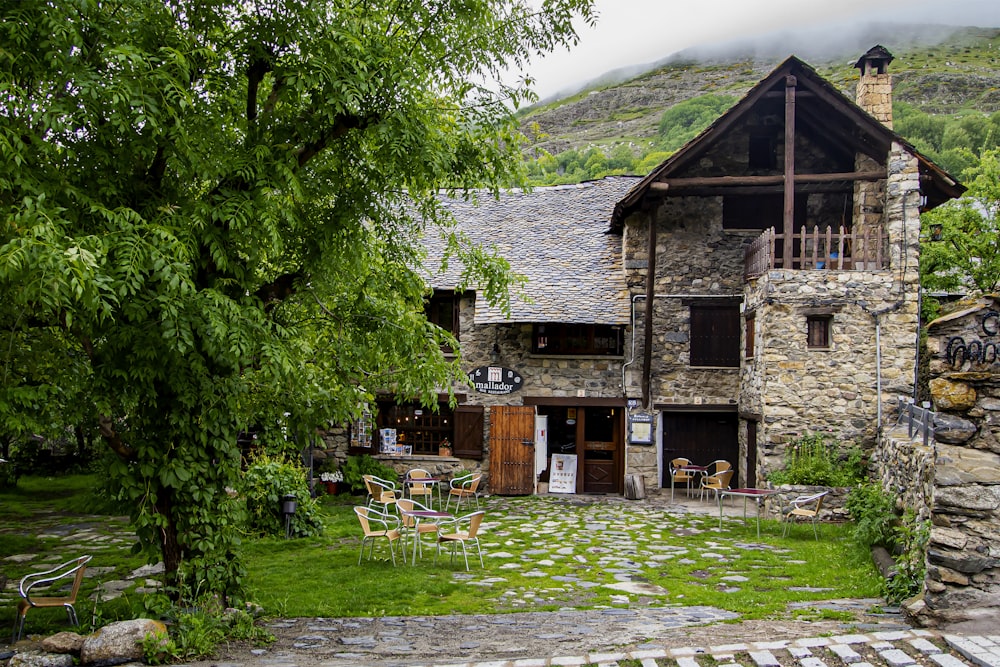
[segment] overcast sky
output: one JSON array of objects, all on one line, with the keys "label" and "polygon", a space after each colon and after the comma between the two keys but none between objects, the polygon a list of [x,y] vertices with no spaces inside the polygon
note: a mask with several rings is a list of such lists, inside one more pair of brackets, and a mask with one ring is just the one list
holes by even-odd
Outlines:
[{"label": "overcast sky", "polygon": [[[874,22],[930,23],[1000,27],[1000,0],[825,0],[700,0],[681,2],[674,0],[595,0],[599,15],[595,28],[579,25],[580,42],[569,51],[559,50],[533,63],[528,72],[536,81],[535,89],[542,98],[578,85],[616,68],[652,62],[686,48],[755,37],[781,39],[780,31],[812,32],[826,38],[834,37],[863,24]],[[891,52],[893,44],[884,44]]]}]

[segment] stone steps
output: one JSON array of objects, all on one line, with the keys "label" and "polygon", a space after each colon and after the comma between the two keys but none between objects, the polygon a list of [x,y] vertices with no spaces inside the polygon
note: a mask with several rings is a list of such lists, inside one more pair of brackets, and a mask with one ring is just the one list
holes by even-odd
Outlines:
[{"label": "stone steps", "polygon": [[[1000,667],[1000,636],[973,636],[941,635],[927,630],[910,630],[774,641],[725,644],[708,647],[644,648],[621,653],[591,653],[586,655],[443,664],[435,662],[433,667],[778,667]],[[724,633],[726,626],[720,626],[720,633]]]}]

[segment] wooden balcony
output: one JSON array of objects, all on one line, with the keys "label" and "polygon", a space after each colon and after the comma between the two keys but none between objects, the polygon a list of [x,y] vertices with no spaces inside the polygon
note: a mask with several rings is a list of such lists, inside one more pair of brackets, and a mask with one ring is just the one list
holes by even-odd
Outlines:
[{"label": "wooden balcony", "polygon": [[774,269],[811,270],[879,270],[887,268],[887,249],[888,237],[881,228],[868,228],[858,232],[840,227],[838,233],[828,226],[824,230],[814,227],[792,235],[792,257],[784,258],[784,245],[785,235],[777,232],[773,227],[766,230],[745,249],[744,280],[752,279]]}]

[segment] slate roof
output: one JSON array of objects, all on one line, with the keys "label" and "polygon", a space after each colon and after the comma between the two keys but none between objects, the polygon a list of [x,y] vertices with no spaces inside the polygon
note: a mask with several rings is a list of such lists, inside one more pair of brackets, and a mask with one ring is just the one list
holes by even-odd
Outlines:
[{"label": "slate roof", "polygon": [[[509,318],[477,296],[475,318],[476,324],[517,323],[570,323],[622,325],[629,323],[629,298],[622,265],[622,236],[607,233],[614,205],[639,181],[639,177],[616,176],[574,185],[541,187],[527,193],[519,190],[506,192],[497,199],[483,192],[476,203],[445,197],[444,203],[454,216],[459,229],[475,241],[496,249],[510,264],[512,271],[527,276],[528,282],[523,291],[530,301],[513,294]],[[459,281],[460,269],[453,261],[447,271],[429,278],[434,289],[451,290]],[[428,267],[438,267],[441,255],[440,242],[428,241]]]}]

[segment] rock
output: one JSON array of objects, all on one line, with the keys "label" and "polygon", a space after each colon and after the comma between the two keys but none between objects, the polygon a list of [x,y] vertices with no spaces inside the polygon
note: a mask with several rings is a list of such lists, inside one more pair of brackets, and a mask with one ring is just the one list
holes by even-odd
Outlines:
[{"label": "rock", "polygon": [[73,656],[66,654],[53,654],[36,651],[24,651],[15,654],[8,663],[8,667],[72,667],[73,663]]},{"label": "rock", "polygon": [[937,410],[962,412],[970,409],[975,406],[977,398],[976,389],[964,383],[955,382],[942,378],[932,378],[929,382],[929,386],[932,400]]},{"label": "rock", "polygon": [[143,641],[149,634],[167,634],[166,626],[161,622],[149,619],[137,619],[112,623],[100,629],[85,639],[81,650],[80,659],[84,663],[118,664],[144,658]]},{"label": "rock", "polygon": [[939,442],[950,444],[960,444],[966,442],[976,434],[977,428],[973,422],[954,415],[946,414],[936,414],[934,420],[934,433],[935,439]]},{"label": "rock", "polygon": [[42,650],[49,653],[79,655],[86,637],[74,632],[64,631],[45,638],[41,644]]}]

